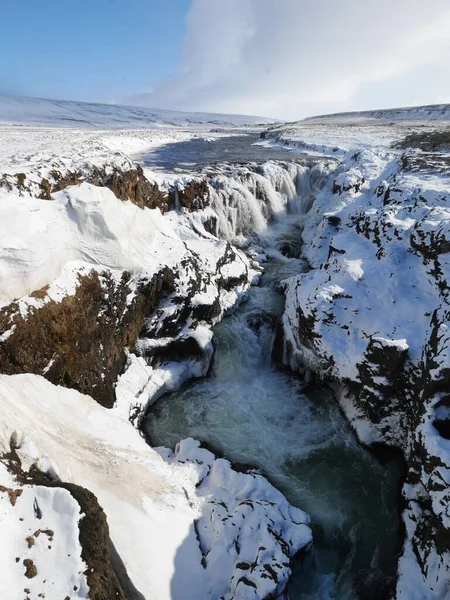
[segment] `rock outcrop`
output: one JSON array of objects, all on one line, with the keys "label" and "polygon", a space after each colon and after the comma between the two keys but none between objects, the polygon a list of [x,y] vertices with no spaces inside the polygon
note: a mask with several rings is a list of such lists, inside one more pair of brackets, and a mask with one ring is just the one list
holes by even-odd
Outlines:
[{"label": "rock outcrop", "polygon": [[[3,556],[6,563],[2,566],[14,576],[16,585],[20,585],[20,571],[24,568],[23,585],[33,597],[44,597],[48,592],[68,594],[76,593],[78,597],[94,600],[125,600],[125,595],[112,565],[109,532],[106,516],[93,493],[78,485],[52,480],[34,466],[28,471],[24,470],[14,445],[9,452],[0,457],[0,478],[8,477],[4,467],[14,476],[13,489],[0,485],[0,503],[2,507],[2,519],[7,518],[11,512],[15,518],[9,520],[10,526],[3,542],[9,545]],[[63,556],[64,551],[69,553]],[[14,552],[20,555],[15,557]]]},{"label": "rock outcrop", "polygon": [[[330,176],[326,189],[318,195],[305,219],[304,254],[312,267],[310,271],[293,278],[286,283],[286,309],[284,317],[284,361],[294,369],[312,373],[330,383],[336,391],[340,403],[362,442],[369,445],[379,443],[399,447],[403,452],[409,468],[403,491],[405,509],[403,513],[406,534],[403,553],[399,563],[398,598],[446,598],[450,592],[450,448],[448,438],[450,363],[449,345],[450,307],[449,289],[450,259],[448,237],[450,180],[431,162],[426,170],[405,168],[403,156],[384,146],[355,152],[342,153],[342,163]],[[334,141],[341,134],[346,145],[346,129],[331,132]],[[285,130],[287,138],[293,131]]]},{"label": "rock outcrop", "polygon": [[208,207],[210,202],[210,192],[207,180],[205,179],[193,179],[182,186],[172,189],[169,193],[169,197],[173,206],[177,204],[177,200],[181,206],[190,212],[203,209]]},{"label": "rock outcrop", "polygon": [[[50,203],[20,197],[2,205],[5,218],[18,211],[29,216],[30,228],[38,237],[29,236],[12,251],[14,259],[24,266],[20,275],[7,249],[0,260],[5,267],[5,286],[2,292],[7,298],[19,291],[20,299],[4,303],[0,309],[0,371],[7,374],[28,373],[41,374],[50,381],[90,395],[105,407],[112,407],[115,401],[115,388],[118,377],[128,366],[130,353],[134,351],[152,369],[165,362],[192,359],[203,364],[201,372],[207,369],[211,354],[210,335],[204,332],[245,297],[245,291],[255,275],[246,257],[227,242],[220,241],[203,228],[201,216],[195,218],[193,227],[181,216],[168,221],[159,211],[144,210],[121,202],[108,190],[85,183],[57,192]],[[22,224],[16,220],[17,230],[12,228],[10,234],[16,240],[23,236]],[[65,265],[54,280],[55,262]],[[49,283],[36,289],[35,283],[43,280]],[[31,254],[37,266],[35,270],[28,261]],[[30,253],[28,247],[35,243],[38,247]],[[42,236],[39,229],[43,226],[46,233]],[[27,288],[35,291],[22,295]]]},{"label": "rock outcrop", "polygon": [[12,303],[0,311],[0,331],[12,331],[0,345],[0,371],[7,374],[26,373],[42,374],[54,384],[70,387],[91,396],[104,406],[112,407],[115,399],[114,386],[125,360],[125,348],[133,348],[146,319],[156,307],[174,288],[174,273],[169,269],[163,269],[148,280],[137,281],[130,273],[124,272],[118,281],[107,271],[93,271],[79,275],[75,294],[63,297],[60,302],[48,298],[45,288],[32,293],[32,297],[42,299],[41,306],[31,306],[26,315],[22,316],[18,303]]},{"label": "rock outcrop", "polygon": [[86,174],[81,171],[62,173],[56,170],[50,172],[50,179],[43,178],[40,184],[41,191],[40,198],[50,200],[52,193],[60,191],[72,185],[77,185],[84,181],[97,186],[109,188],[119,199],[124,201],[129,200],[141,208],[160,208],[163,213],[170,209],[169,195],[161,191],[157,183],[152,183],[145,177],[142,167],[137,164],[127,170],[106,166],[102,168],[92,167]]},{"label": "rock outcrop", "polygon": [[30,178],[26,173],[4,174],[0,176],[0,187],[10,192],[15,191],[22,195],[26,194],[45,200],[50,200],[53,194],[72,186],[78,185],[84,182],[97,186],[109,188],[119,200],[132,202],[141,208],[159,209],[164,213],[174,208],[178,204],[190,212],[202,210],[209,206],[210,198],[209,186],[206,179],[193,178],[187,181],[179,182],[172,186],[167,186],[167,190],[163,189],[155,182],[148,179],[139,163],[132,163],[121,166],[107,163],[101,166],[88,165],[75,171],[52,169],[43,177],[39,179],[36,174]]}]

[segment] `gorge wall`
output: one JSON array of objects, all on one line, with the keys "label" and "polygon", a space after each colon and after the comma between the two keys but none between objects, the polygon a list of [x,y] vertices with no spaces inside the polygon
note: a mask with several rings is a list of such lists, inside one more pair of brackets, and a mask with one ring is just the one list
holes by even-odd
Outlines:
[{"label": "gorge wall", "polygon": [[[286,307],[284,317],[284,360],[291,368],[326,381],[333,387],[342,408],[364,444],[386,444],[402,449],[409,471],[402,492],[404,503],[403,518],[406,536],[402,555],[399,562],[398,598],[446,598],[450,592],[449,566],[450,562],[449,507],[450,496],[449,387],[449,262],[450,182],[447,170],[442,171],[442,152],[426,154],[410,148],[403,152],[395,151],[374,136],[371,147],[360,150],[343,151],[325,144],[315,150],[338,152],[342,164],[332,173],[325,189],[316,198],[310,210],[304,217],[303,252],[312,269],[286,282]],[[331,131],[334,140],[341,134],[344,145],[349,132],[342,128]],[[299,143],[306,128],[298,132],[292,144]],[[289,144],[290,130],[282,142]]]}]

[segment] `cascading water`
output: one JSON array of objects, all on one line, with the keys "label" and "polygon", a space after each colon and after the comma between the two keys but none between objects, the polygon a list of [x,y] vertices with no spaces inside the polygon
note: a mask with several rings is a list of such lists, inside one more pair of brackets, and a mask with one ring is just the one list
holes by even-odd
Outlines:
[{"label": "cascading water", "polygon": [[276,288],[280,281],[303,270],[305,266],[298,257],[301,240],[301,214],[310,210],[316,192],[326,185],[330,164],[305,165],[296,163],[272,162],[261,166],[221,167],[210,172],[211,204],[216,214],[216,234],[244,246],[257,242],[269,258],[260,287],[252,289],[249,301],[214,329],[217,347],[214,365],[210,376],[158,401],[148,412],[144,427],[152,445],[174,447],[181,438],[193,437],[209,444],[233,462],[257,466],[287,496],[287,500],[311,514],[314,537],[313,551],[295,563],[289,589],[290,600],[367,599],[385,597],[394,578],[400,535],[397,500],[402,469],[401,460],[391,455],[383,463],[360,445],[329,391],[318,385],[309,385],[273,363],[272,354],[276,323],[283,313],[284,297]]},{"label": "cascading water", "polygon": [[275,162],[271,161],[260,166],[256,165],[223,168],[209,180],[211,206],[217,216],[215,235],[239,245],[246,244],[252,234],[264,234],[270,222],[280,221],[289,213],[300,213],[310,206],[314,195],[326,182],[330,167],[330,163],[320,163],[312,166],[294,162]]},{"label": "cascading water", "polygon": [[361,590],[361,598],[379,598],[389,578],[394,575],[398,536],[397,494],[401,465],[394,459],[384,466],[370,453],[361,447],[330,393],[320,386],[308,386],[288,373],[275,367],[271,360],[274,325],[283,310],[283,296],[274,290],[274,283],[298,271],[301,265],[297,259],[271,259],[261,286],[253,291],[250,301],[214,328],[217,345],[216,359],[211,376],[159,401],[149,412],[145,427],[152,445],[174,447],[179,440],[190,436],[208,443],[232,461],[257,466],[285,494],[290,502],[308,512],[311,516],[315,541],[313,551],[306,561],[296,564],[290,587],[290,600],[357,599],[357,590]]}]

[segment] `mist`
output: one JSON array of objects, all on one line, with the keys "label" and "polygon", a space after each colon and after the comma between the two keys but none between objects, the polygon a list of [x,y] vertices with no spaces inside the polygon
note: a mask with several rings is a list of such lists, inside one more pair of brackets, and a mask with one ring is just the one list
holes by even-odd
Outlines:
[{"label": "mist", "polygon": [[321,113],[441,102],[450,97],[450,10],[447,0],[380,0],[371,3],[351,0],[193,0],[186,19],[181,61],[175,75],[154,85],[151,92],[138,94],[126,99],[130,103],[162,108],[262,115],[290,120]]}]

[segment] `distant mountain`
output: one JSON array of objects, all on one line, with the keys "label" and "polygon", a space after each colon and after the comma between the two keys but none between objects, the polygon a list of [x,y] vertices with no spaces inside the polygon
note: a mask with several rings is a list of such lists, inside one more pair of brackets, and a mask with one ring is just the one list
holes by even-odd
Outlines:
[{"label": "distant mountain", "polygon": [[252,116],[206,113],[193,113],[138,107],[71,101],[0,95],[0,124],[32,125],[62,127],[99,128],[145,128],[175,126],[181,126],[185,127],[201,124],[215,126],[238,126],[274,123],[273,119]]},{"label": "distant mountain", "polygon": [[430,105],[411,107],[407,107],[350,112],[346,112],[309,117],[303,120],[308,122],[315,121],[351,121],[357,119],[381,120],[385,122],[394,121],[440,120],[445,121],[450,120],[450,104],[438,104],[436,105]]}]

